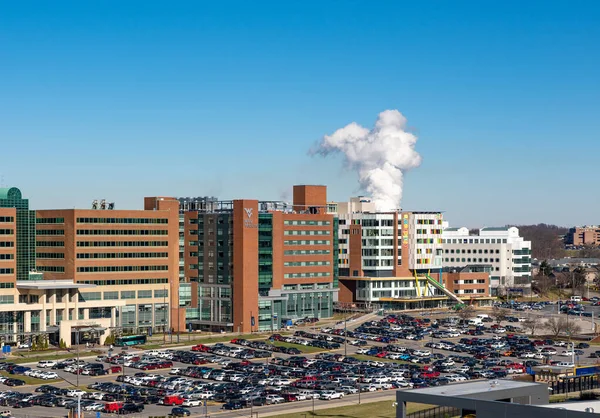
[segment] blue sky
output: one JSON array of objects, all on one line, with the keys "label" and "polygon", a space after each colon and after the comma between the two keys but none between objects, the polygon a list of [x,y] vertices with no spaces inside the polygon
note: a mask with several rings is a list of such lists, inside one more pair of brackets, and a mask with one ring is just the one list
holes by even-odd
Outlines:
[{"label": "blue sky", "polygon": [[360,193],[355,173],[344,169],[340,158],[314,158],[306,153],[317,140],[352,121],[370,127],[383,109],[399,109],[419,138],[416,148],[423,158],[422,166],[406,174],[402,208],[422,210],[442,210],[452,225],[478,226],[546,222],[564,225],[600,223],[596,190],[600,97],[599,65],[600,3],[592,1],[553,2],[549,1],[301,1],[217,1],[163,2],[149,1],[3,2],[0,6],[0,135],[3,184],[19,186],[35,208],[87,207],[95,197],[117,201],[117,208],[141,208],[143,195],[215,195],[221,198],[289,199],[292,184],[327,184],[332,201]]}]

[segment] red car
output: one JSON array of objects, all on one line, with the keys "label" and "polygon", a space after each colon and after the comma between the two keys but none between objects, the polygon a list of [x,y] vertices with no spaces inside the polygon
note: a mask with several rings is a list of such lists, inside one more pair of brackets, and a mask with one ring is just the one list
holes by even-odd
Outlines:
[{"label": "red car", "polygon": [[211,349],[207,346],[202,344],[198,344],[198,345],[193,346],[191,350],[194,351],[203,352],[207,352]]},{"label": "red car", "polygon": [[440,376],[440,372],[436,371],[424,371],[420,374],[424,378],[436,378]]},{"label": "red car", "polygon": [[120,366],[112,366],[108,368],[108,372],[111,373],[118,373],[122,372],[122,367]]}]

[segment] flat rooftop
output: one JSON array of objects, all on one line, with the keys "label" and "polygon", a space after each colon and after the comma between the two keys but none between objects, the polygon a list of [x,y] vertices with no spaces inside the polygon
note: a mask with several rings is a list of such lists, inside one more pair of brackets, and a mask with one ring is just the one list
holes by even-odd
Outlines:
[{"label": "flat rooftop", "polygon": [[26,281],[17,281],[16,286],[17,288],[28,289],[49,290],[47,289],[72,289],[89,288],[93,288],[97,286],[93,284],[76,283],[71,280],[28,280]]},{"label": "flat rooftop", "polygon": [[443,386],[432,387],[417,389],[413,389],[406,392],[422,395],[428,395],[454,397],[467,397],[470,395],[479,394],[483,392],[491,392],[495,391],[523,389],[537,387],[541,384],[539,383],[533,383],[514,380],[506,380],[500,379],[498,380],[471,381]]}]

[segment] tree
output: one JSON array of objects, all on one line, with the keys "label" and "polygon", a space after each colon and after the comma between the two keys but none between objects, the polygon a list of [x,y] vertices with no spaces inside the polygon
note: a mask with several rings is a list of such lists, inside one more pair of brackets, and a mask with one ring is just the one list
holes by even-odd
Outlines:
[{"label": "tree", "polygon": [[548,260],[544,260],[540,265],[538,275],[541,276],[549,276],[552,272],[552,268],[547,261]]},{"label": "tree", "polygon": [[540,324],[539,322],[536,318],[532,318],[530,317],[524,322],[523,323],[524,328],[528,330],[529,330],[531,335],[534,336],[535,334],[536,329],[538,328]]},{"label": "tree", "polygon": [[546,321],[544,327],[549,330],[554,337],[556,337],[562,334],[566,336],[570,336],[575,335],[581,333],[581,325],[572,320],[571,321],[566,317],[561,316],[557,318],[553,316]]},{"label": "tree", "polygon": [[568,336],[576,335],[581,333],[582,329],[581,325],[578,323],[574,321],[566,321],[565,330],[565,334]]},{"label": "tree", "polygon": [[556,317],[552,316],[545,322],[544,327],[555,337],[563,333],[566,326],[566,322],[563,317]]},{"label": "tree", "polygon": [[463,320],[467,320],[473,317],[475,312],[474,308],[471,306],[466,306],[459,310],[458,312],[458,316]]},{"label": "tree", "polygon": [[538,274],[532,282],[532,287],[534,291],[541,295],[545,295],[549,293],[555,286],[554,284],[554,280],[546,276],[539,276]]},{"label": "tree", "polygon": [[493,309],[492,315],[498,324],[506,319],[508,315],[508,313],[506,309],[495,306]]}]

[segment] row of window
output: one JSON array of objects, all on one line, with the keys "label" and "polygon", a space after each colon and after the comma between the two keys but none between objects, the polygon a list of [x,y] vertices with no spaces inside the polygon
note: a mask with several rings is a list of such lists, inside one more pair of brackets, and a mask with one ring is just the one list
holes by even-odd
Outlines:
[{"label": "row of window", "polygon": [[168,284],[168,278],[151,278],[149,279],[126,279],[104,280],[88,280],[78,281],[79,283],[88,284],[94,284],[98,286],[131,285],[136,285],[159,284]]},{"label": "row of window", "polygon": [[331,250],[285,250],[283,255],[325,255],[330,254]]},{"label": "row of window", "polygon": [[394,250],[392,249],[376,249],[366,248],[362,250],[362,255],[365,256],[393,256],[394,254]]},{"label": "row of window", "polygon": [[63,259],[65,258],[65,254],[63,253],[36,253],[36,258],[41,259]]},{"label": "row of window", "polygon": [[442,229],[430,229],[432,230],[424,229],[417,229],[416,232],[417,235],[428,235],[426,234],[441,235],[442,233]]},{"label": "row of window", "polygon": [[326,266],[331,264],[331,262],[329,261],[304,261],[300,262],[284,262],[284,266],[289,267],[295,267],[314,266]]},{"label": "row of window", "polygon": [[0,260],[10,260],[14,259],[14,254],[0,254]]},{"label": "row of window", "polygon": [[159,247],[168,246],[168,241],[77,241],[77,246],[80,247],[155,247]]},{"label": "row of window", "polygon": [[484,284],[485,282],[485,280],[483,279],[479,279],[475,280],[471,279],[469,280],[462,280],[462,283],[458,283],[461,281],[457,280],[454,280],[454,284],[476,284],[474,283],[480,284]]},{"label": "row of window", "polygon": [[54,218],[37,218],[36,221],[37,224],[64,224],[64,218],[60,217],[56,217]]},{"label": "row of window", "polygon": [[36,244],[37,247],[64,247],[65,242],[63,241],[37,241]]},{"label": "row of window", "polygon": [[11,282],[6,282],[4,283],[0,283],[0,289],[10,288],[14,288],[15,284]]},{"label": "row of window", "polygon": [[59,229],[49,229],[47,230],[36,230],[36,235],[39,236],[50,236],[54,235],[58,236],[60,235],[64,235],[64,231],[63,229],[57,230]]},{"label": "row of window", "polygon": [[330,272],[314,272],[312,273],[294,273],[284,274],[284,278],[307,278],[322,277],[326,277],[330,276]]},{"label": "row of window", "polygon": [[99,230],[81,229],[77,229],[77,235],[168,235],[168,230]]},{"label": "row of window", "polygon": [[14,304],[14,295],[0,295],[0,304]]},{"label": "row of window", "polygon": [[373,259],[364,259],[363,262],[363,266],[366,267],[386,267],[393,266],[393,260],[391,259],[385,259],[381,260]]},{"label": "row of window", "polygon": [[0,216],[0,223],[13,223],[14,221],[14,217],[10,216]]},{"label": "row of window", "polygon": [[126,258],[168,258],[168,252],[133,252],[131,253],[77,253],[77,259],[103,259]]},{"label": "row of window", "polygon": [[0,235],[14,235],[14,229],[0,229]]},{"label": "row of window", "polygon": [[77,223],[83,223],[106,224],[168,224],[168,218],[97,218],[77,217]]},{"label": "row of window", "polygon": [[417,265],[418,264],[429,264],[431,263],[431,259],[427,258],[420,259],[420,258],[416,260]]},{"label": "row of window", "polygon": [[77,272],[85,273],[108,272],[122,272],[145,271],[167,271],[169,266],[163,265],[157,265],[155,266],[94,266],[78,267]]},{"label": "row of window", "polygon": [[[499,249],[492,250],[494,249],[487,250],[489,249],[482,249],[476,250],[466,249],[468,250],[462,249],[463,250],[456,249],[456,253],[459,254],[460,253],[465,254],[465,251],[467,254],[471,254],[471,252],[474,254],[480,253],[478,254],[488,254],[488,250],[491,255],[495,252],[495,253],[499,255],[500,251]],[[447,253],[453,254],[455,253],[454,249],[447,250],[449,249],[445,249],[444,253],[449,254]]]},{"label": "row of window", "polygon": [[41,272],[64,273],[65,271],[65,267],[63,266],[36,266],[36,269]]},{"label": "row of window", "polygon": [[500,260],[499,258],[493,259],[495,258],[461,258],[445,258],[446,262],[450,261],[451,262],[479,262],[479,263],[483,262],[487,263],[488,262],[494,262],[494,261],[499,264]]},{"label": "row of window", "polygon": [[12,268],[0,268],[0,275],[14,274],[14,269]]},{"label": "row of window", "polygon": [[283,235],[330,235],[332,231],[328,230],[285,230]]},{"label": "row of window", "polygon": [[442,220],[440,219],[417,219],[416,222],[416,224],[421,225],[442,225]]},{"label": "row of window", "polygon": [[437,239],[429,238],[417,238],[416,240],[417,244],[433,244],[436,242],[439,244],[443,243],[441,238]]},{"label": "row of window", "polygon": [[454,238],[450,239],[443,239],[443,243],[452,244],[468,244],[466,243],[473,244],[502,244],[500,243],[507,244],[507,239],[482,238],[457,238],[459,239]]},{"label": "row of window", "polygon": [[284,245],[330,245],[332,241],[326,240],[284,240]]},{"label": "row of window", "polygon": [[326,221],[306,220],[285,220],[283,225],[294,225],[292,226],[301,225],[308,225],[325,226],[330,225],[330,221]]}]

